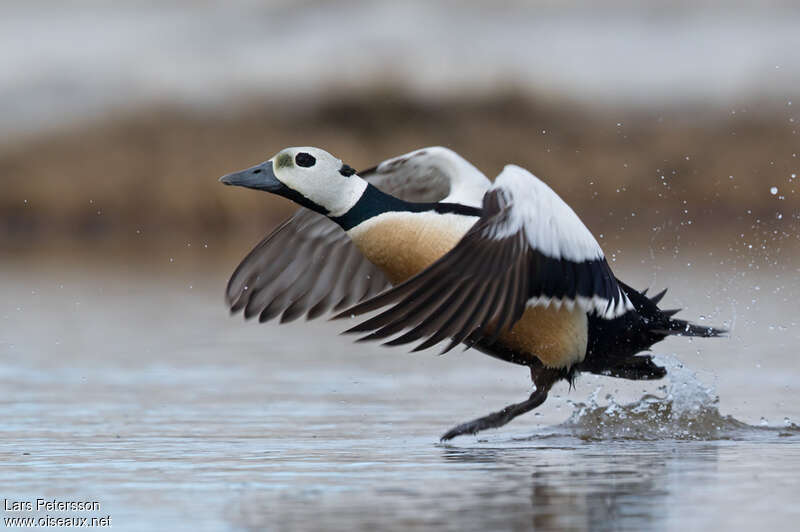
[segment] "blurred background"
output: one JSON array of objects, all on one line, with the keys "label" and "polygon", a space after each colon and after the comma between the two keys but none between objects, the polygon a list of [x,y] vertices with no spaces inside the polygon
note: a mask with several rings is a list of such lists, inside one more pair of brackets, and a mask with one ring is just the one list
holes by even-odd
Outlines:
[{"label": "blurred background", "polygon": [[[800,4],[792,0],[611,0],[451,1],[187,0],[5,0],[0,10],[0,366],[5,420],[0,426],[0,450],[12,488],[36,495],[79,488],[102,494],[133,521],[139,516],[125,489],[142,489],[141,500],[168,499],[187,516],[209,496],[190,503],[169,486],[217,489],[264,480],[251,464],[225,462],[232,448],[246,456],[282,438],[317,449],[316,434],[344,438],[396,438],[398,431],[416,438],[423,455],[442,430],[524,397],[531,385],[526,372],[475,353],[413,357],[338,337],[339,324],[261,325],[228,318],[222,295],[229,274],[251,246],[295,208],[285,199],[218,184],[218,176],[261,162],[288,145],[319,145],[357,169],[423,146],[442,145],[456,150],[493,178],[507,162],[523,165],[548,183],[572,206],[599,239],[617,275],[638,288],[672,288],[663,305],[686,308],[681,317],[732,328],[730,339],[703,342],[669,339],[656,352],[675,354],[720,393],[719,409],[749,423],[790,424],[800,416],[796,377],[800,259]],[[534,417],[508,427],[523,434],[532,423],[559,424],[571,411],[566,396],[580,402],[600,386],[635,399],[658,388],[587,377],[571,392],[565,387]],[[159,485],[178,455],[192,467]],[[390,445],[365,439],[363,454]],[[297,471],[297,461],[280,470]]]},{"label": "blurred background", "polygon": [[463,2],[185,0],[109,2],[34,0],[4,5],[0,26],[0,248],[39,252],[61,244],[60,252],[91,248],[127,252],[202,243],[217,250],[230,244],[240,251],[292,210],[287,201],[219,186],[217,176],[265,159],[288,145],[322,146],[358,169],[422,146],[440,144],[456,149],[492,177],[509,161],[525,166],[551,184],[607,242],[623,233],[627,250],[631,240],[670,246],[681,240],[710,239],[720,247],[761,256],[797,246],[798,105],[793,102],[800,86],[800,5],[791,1],[746,2],[612,1],[599,5],[591,1]]}]

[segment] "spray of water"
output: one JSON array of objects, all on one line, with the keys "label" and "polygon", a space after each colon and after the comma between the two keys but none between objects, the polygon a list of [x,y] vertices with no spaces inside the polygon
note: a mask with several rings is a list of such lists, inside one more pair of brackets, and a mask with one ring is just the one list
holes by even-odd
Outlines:
[{"label": "spray of water", "polygon": [[597,402],[597,391],[590,397],[588,403],[575,403],[573,413],[567,421],[557,427],[556,431],[586,440],[662,440],[666,439],[689,440],[712,440],[750,438],[759,433],[786,436],[800,435],[800,427],[789,422],[783,427],[754,427],[727,415],[722,415],[718,408],[719,399],[713,388],[705,385],[699,380],[696,374],[673,357],[662,357],[657,361],[668,369],[668,382],[660,388],[661,395],[645,395],[635,402],[627,404],[618,404],[611,395],[606,397],[608,404],[602,405]]}]

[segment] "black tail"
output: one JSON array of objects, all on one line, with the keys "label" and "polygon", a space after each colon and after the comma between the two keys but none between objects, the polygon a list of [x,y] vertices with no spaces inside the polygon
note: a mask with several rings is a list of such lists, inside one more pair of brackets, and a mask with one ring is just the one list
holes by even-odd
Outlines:
[{"label": "black tail", "polygon": [[638,314],[648,322],[647,332],[654,336],[654,343],[669,335],[699,337],[718,337],[726,334],[726,330],[708,326],[697,325],[681,319],[672,319],[672,316],[678,313],[681,309],[663,310],[659,309],[657,305],[666,293],[665,289],[651,298],[646,297],[647,290],[640,292],[618,280],[618,282],[634,306]]},{"label": "black tail", "polygon": [[727,332],[721,329],[693,324],[686,321],[672,318],[679,310],[660,310],[657,305],[665,294],[665,290],[651,298],[646,297],[647,290],[639,292],[618,280],[619,284],[636,309],[611,320],[594,315],[589,315],[589,329],[586,359],[576,369],[593,373],[637,380],[662,378],[666,373],[665,369],[656,365],[649,356],[635,356],[640,352],[650,350],[653,345],[671,335],[702,337],[719,337]]}]

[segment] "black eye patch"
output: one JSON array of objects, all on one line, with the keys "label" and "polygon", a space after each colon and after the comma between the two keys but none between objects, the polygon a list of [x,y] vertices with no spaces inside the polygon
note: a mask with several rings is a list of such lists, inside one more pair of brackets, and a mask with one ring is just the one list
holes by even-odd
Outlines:
[{"label": "black eye patch", "polygon": [[304,152],[296,154],[295,161],[298,166],[305,167],[312,167],[316,163],[316,159],[311,155]]},{"label": "black eye patch", "polygon": [[340,174],[346,177],[349,177],[356,173],[355,169],[346,164],[343,164],[339,171]]}]

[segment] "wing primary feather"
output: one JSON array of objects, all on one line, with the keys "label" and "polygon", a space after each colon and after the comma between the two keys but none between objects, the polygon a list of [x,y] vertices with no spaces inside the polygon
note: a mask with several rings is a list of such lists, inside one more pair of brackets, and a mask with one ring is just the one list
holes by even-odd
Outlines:
[{"label": "wing primary feather", "polygon": [[[411,305],[416,301],[426,301],[431,300],[430,296],[439,297],[449,284],[445,282],[441,282],[440,278],[434,275],[429,275],[425,282],[418,282],[419,286],[408,294],[403,301],[399,303],[394,307],[382,313],[368,323],[366,322],[360,325],[365,326],[363,330],[370,330],[387,323],[391,319],[404,320],[408,314],[419,309],[422,305],[414,304],[411,310],[402,313],[398,316],[395,316],[395,311],[401,311],[403,306]],[[488,258],[484,255],[478,257],[478,263],[487,262]],[[461,279],[456,282],[466,284],[465,279]]]},{"label": "wing primary feather", "polygon": [[361,301],[369,294],[370,280],[370,272],[372,268],[370,263],[363,261],[358,266],[351,278],[352,283],[349,290],[355,302]]},{"label": "wing primary feather", "polygon": [[[274,238],[257,247],[250,253],[257,264],[251,264],[247,257],[241,264],[250,268],[250,273],[246,278],[243,285],[249,285],[249,292],[253,293],[263,288],[283,272],[292,264],[296,256],[305,254],[309,252],[313,253],[315,249],[314,245],[308,241],[304,241],[298,246],[291,246],[292,237],[296,235],[296,231],[285,230]],[[271,248],[279,249],[277,256],[269,255],[270,259],[268,264],[260,268],[255,266],[265,258],[264,254]],[[294,264],[295,269],[299,266]]]},{"label": "wing primary feather", "polygon": [[[511,321],[508,328],[513,327],[516,322],[521,318],[525,311],[528,297],[529,271],[528,265],[529,251],[524,242],[520,244],[521,248],[518,255],[516,268],[517,280],[517,287],[514,293],[515,299],[514,305],[512,308]],[[526,238],[522,233],[521,238]]]},{"label": "wing primary feather", "polygon": [[288,304],[293,298],[296,288],[307,274],[309,270],[302,270],[303,264],[293,264],[285,270],[268,286],[256,290],[244,311],[246,316],[260,314],[259,319],[261,323],[271,320],[283,312]]},{"label": "wing primary feather", "polygon": [[[506,271],[501,284],[503,288],[501,291],[503,295],[501,301],[498,305],[498,312],[496,318],[496,323],[488,344],[493,344],[502,332],[508,319],[517,295],[516,291],[518,288],[517,283],[518,279],[516,270],[513,266]],[[517,251],[518,241],[518,236],[510,237],[508,245],[513,249],[510,254],[513,258]]]},{"label": "wing primary feather", "polygon": [[[315,286],[319,288],[311,295],[309,295],[310,307],[306,314],[306,319],[311,320],[320,316],[330,309],[337,288],[344,285],[343,279],[345,270],[343,269],[347,264],[354,249],[348,246],[334,247],[330,261],[332,265],[336,264],[336,267],[328,267],[323,269],[322,274]],[[374,276],[380,278],[380,274],[376,272],[372,272]],[[385,283],[385,277],[381,279]]]},{"label": "wing primary feather", "polygon": [[[333,246],[328,260],[330,265],[323,269],[316,283],[313,291],[308,296],[308,304],[309,308],[306,314],[306,319],[312,319],[320,314],[312,316],[312,309],[320,309],[319,314],[324,313],[325,309],[330,307],[331,296],[336,286],[344,284],[343,273],[341,268],[347,261],[350,249],[346,246]],[[374,277],[380,277],[378,274]]]},{"label": "wing primary feather", "polygon": [[[515,276],[515,268],[507,266],[520,251],[522,245],[520,233],[516,233],[503,242],[502,247],[502,253],[499,259],[499,266],[498,270],[503,272],[499,280],[499,292],[500,298],[496,301],[493,312],[489,315],[489,320],[495,321],[491,337],[489,344],[494,343],[502,331],[508,317],[508,313],[512,310],[508,300],[519,295],[514,292]],[[505,270],[502,269],[505,264]]]},{"label": "wing primary feather", "polygon": [[464,290],[461,290],[461,284],[457,284],[452,289],[450,294],[437,306],[433,306],[423,319],[418,325],[399,337],[383,344],[388,346],[403,345],[414,341],[427,335],[435,334],[457,310],[458,306],[462,303],[468,293]]},{"label": "wing primary feather", "polygon": [[479,317],[485,310],[485,306],[487,299],[487,292],[498,286],[495,284],[485,283],[479,286],[480,292],[472,295],[474,299],[473,307],[470,313],[466,314],[463,320],[457,326],[453,325],[456,332],[452,337],[451,341],[440,354],[449,351],[462,342],[476,327],[475,323],[480,323]]},{"label": "wing primary feather", "polygon": [[[448,291],[448,287],[442,286],[437,290],[432,291],[425,297],[418,297],[414,294],[410,295],[401,302],[378,315],[347,330],[343,334],[372,331],[376,331],[376,336],[368,338],[364,336],[363,340],[383,338],[392,335],[406,327],[415,325],[425,317],[415,313],[419,309],[441,299],[442,295]],[[410,321],[406,320],[412,313],[415,317]]]},{"label": "wing primary feather", "polygon": [[[488,283],[473,283],[473,289],[465,288],[469,294],[464,298],[470,300],[466,307],[460,312],[455,314],[448,322],[446,327],[423,343],[418,346],[414,351],[428,348],[443,340],[448,336],[452,337],[451,341],[440,354],[444,354],[460,343],[476,326],[477,318],[485,309],[486,297],[487,287],[498,286],[490,282]],[[481,254],[479,268],[490,261],[490,254]]]},{"label": "wing primary feather", "polygon": [[[303,298],[308,291],[312,289],[316,279],[317,272],[309,265],[326,257],[330,245],[317,250],[312,257],[309,264],[296,264],[297,272],[292,272],[293,269],[286,269],[290,273],[295,273],[294,278],[284,283],[281,290],[275,293],[274,297],[262,311],[259,320],[267,321],[282,313],[281,323],[285,323],[302,315],[303,311],[297,312],[296,308],[287,315],[286,311],[292,308],[295,303]],[[259,297],[255,300],[259,302],[263,299]]]},{"label": "wing primary feather", "polygon": [[364,314],[378,309],[390,304],[412,290],[407,285],[401,284],[387,290],[369,299],[350,307],[339,313],[334,315],[330,320],[336,320]]},{"label": "wing primary feather", "polygon": [[473,322],[464,327],[457,337],[465,342],[465,351],[471,348],[483,337],[483,333],[489,322],[489,317],[492,311],[492,307],[498,297],[498,293],[501,287],[499,282],[495,281],[489,283],[488,293],[485,295],[484,300],[480,307],[480,313],[477,314]]},{"label": "wing primary feather", "polygon": [[421,283],[423,286],[429,282],[428,276],[421,277],[418,275],[404,282],[389,289],[371,298],[346,309],[338,314],[334,315],[331,319],[333,320],[360,315],[369,312],[373,311],[390,304],[395,301],[413,292]]},{"label": "wing primary feather", "polygon": [[[293,321],[305,314],[311,305],[312,299],[318,297],[315,292],[318,294],[320,290],[324,290],[330,283],[332,276],[331,272],[335,271],[334,267],[323,268],[321,275],[316,272],[314,268],[309,266],[297,280],[293,284],[291,288],[294,293],[299,288],[304,291],[297,293],[287,294],[292,300],[282,313],[280,320],[281,324]],[[334,243],[330,243],[317,253],[311,261],[325,261],[332,263],[335,258],[335,254],[336,248]],[[301,288],[306,285],[305,289]],[[293,299],[290,297],[294,295]]]},{"label": "wing primary feather", "polygon": [[257,274],[249,281],[244,312],[246,320],[253,317],[277,299],[279,295],[287,290],[303,272],[306,265],[298,263],[292,263],[290,256],[285,260],[275,261],[281,265],[281,269],[276,271],[273,267]]},{"label": "wing primary feather", "polygon": [[511,282],[512,272],[510,271],[503,278],[500,292],[501,296],[498,302],[496,311],[493,317],[492,330],[488,342],[489,345],[493,344],[500,335],[507,319],[510,308],[509,300],[510,296],[508,286]]},{"label": "wing primary feather", "polygon": [[306,315],[307,320],[312,320],[317,318],[324,314],[330,306],[331,302],[331,298],[332,292],[328,292],[325,296],[309,309]]},{"label": "wing primary feather", "polygon": [[[466,349],[472,348],[476,342],[483,338],[485,329],[489,326],[495,315],[499,304],[503,298],[504,276],[498,278],[494,278],[490,281],[493,286],[492,297],[486,305],[480,318],[477,322],[477,326],[472,329],[468,336],[468,340]],[[502,254],[501,260],[505,259],[506,252]]]},{"label": "wing primary feather", "polygon": [[[481,289],[480,285],[471,289],[465,287],[463,300],[471,299],[472,302],[464,309],[459,312],[451,312],[447,320],[434,334],[414,348],[411,352],[416,352],[426,349],[435,345],[460,331],[465,320],[474,315],[475,307],[477,307],[478,299],[474,294]],[[460,343],[451,341],[439,354],[441,356]]]},{"label": "wing primary feather", "polygon": [[385,310],[380,314],[391,320],[391,316],[402,315],[405,309],[409,306],[421,301],[417,295],[420,292],[431,294],[440,292],[447,289],[447,285],[439,284],[438,287],[435,279],[422,279],[420,286],[421,290],[415,290],[414,284],[405,284],[398,285],[374,297],[346,310],[341,314],[334,317],[336,319],[349,315],[349,311],[353,311],[353,315],[360,315],[389,305],[396,302],[394,306]]},{"label": "wing primary feather", "polygon": [[270,244],[272,240],[281,237],[284,229],[292,222],[291,218],[285,221],[258,244],[248,254],[237,267],[232,274],[226,286],[226,302],[232,306],[237,302],[235,300],[241,296],[243,288],[248,282],[250,275],[245,275],[243,272],[259,254],[259,251]]},{"label": "wing primary feather", "polygon": [[465,350],[472,347],[483,338],[487,329],[490,325],[496,310],[499,301],[502,297],[502,285],[500,280],[495,280],[491,283],[493,288],[491,298],[484,306],[480,319],[476,321],[476,325],[468,332],[466,346]]},{"label": "wing primary feather", "polygon": [[[498,284],[490,282],[473,283],[473,288],[468,290],[469,303],[461,312],[455,315],[448,321],[447,334],[436,334],[417,348],[424,349],[444,340],[446,336],[451,336],[451,341],[439,354],[443,354],[451,350],[463,340],[479,324],[482,311],[485,315],[486,294],[492,287],[497,288]],[[491,258],[489,253],[479,255],[481,261],[480,268],[489,263]]]},{"label": "wing primary feather", "polygon": [[[332,298],[336,303],[333,307],[333,311],[337,312],[357,302],[353,293],[349,286],[344,284],[340,283],[335,288]],[[363,258],[360,252],[354,247],[350,253],[345,263],[342,267],[342,272],[345,277],[349,279],[358,270]]]}]

